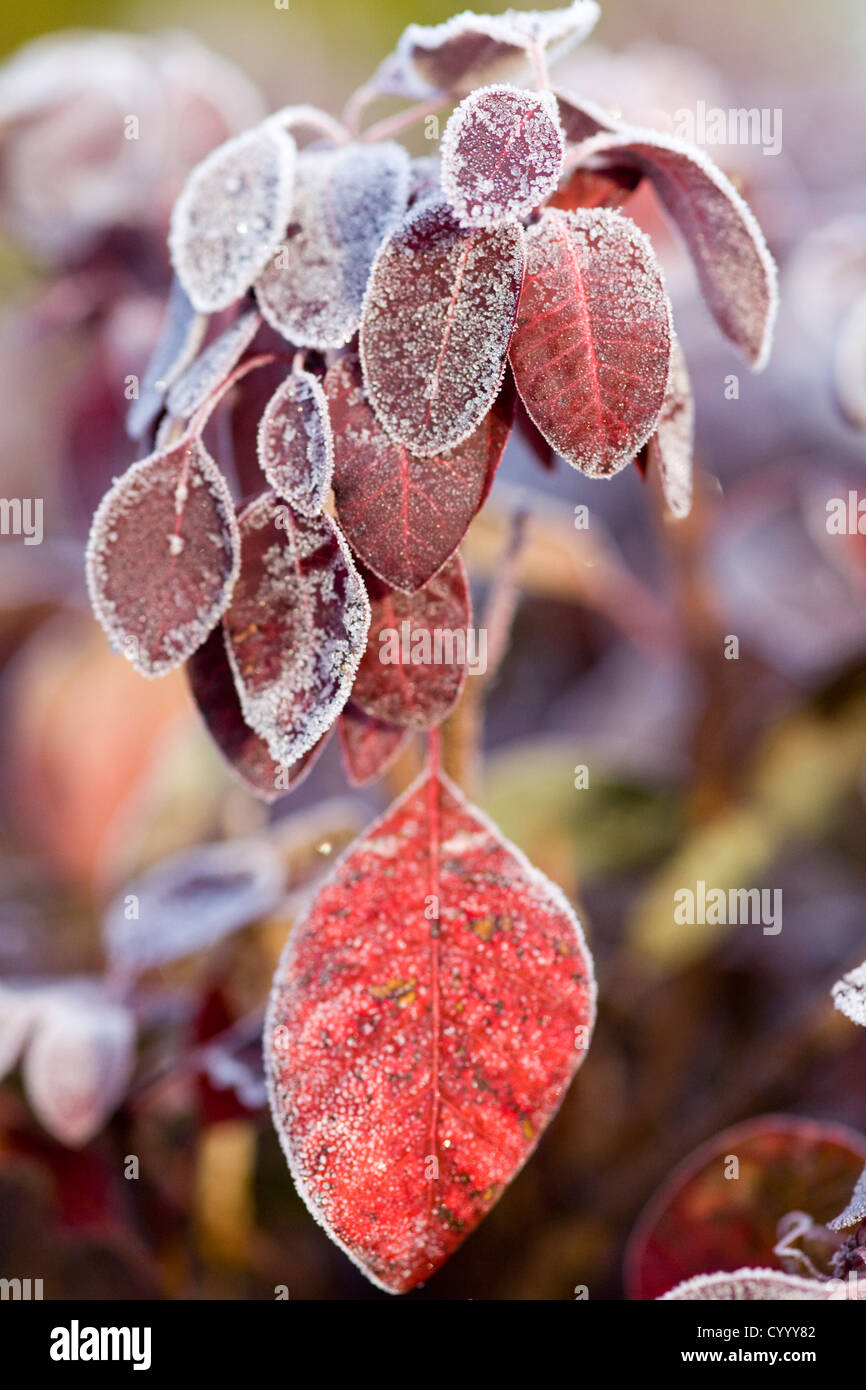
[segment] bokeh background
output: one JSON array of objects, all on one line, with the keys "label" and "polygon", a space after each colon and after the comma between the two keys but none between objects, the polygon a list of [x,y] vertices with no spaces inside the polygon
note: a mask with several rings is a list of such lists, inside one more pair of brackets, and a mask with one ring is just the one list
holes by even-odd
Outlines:
[{"label": "bokeh background", "polygon": [[[516,437],[466,551],[479,612],[496,586],[515,514],[528,514],[511,644],[496,681],[470,713],[484,725],[474,795],[511,838],[580,904],[597,962],[601,1014],[589,1057],[536,1155],[480,1229],[416,1299],[563,1299],[585,1284],[592,1298],[621,1299],[623,1246],[643,1205],[679,1159],[725,1126],[773,1110],[866,1127],[866,1034],[832,1009],[830,985],[866,955],[866,537],[828,535],[826,501],[866,487],[866,315],[853,312],[866,290],[866,11],[859,0],[729,0],[697,6],[689,0],[607,0],[597,33],[557,71],[557,80],[643,123],[669,129],[677,109],[707,106],[781,109],[782,152],[735,144],[710,151],[753,205],[781,267],[782,305],[771,365],[755,378],[715,332],[680,244],[647,194],[628,207],[656,240],[697,395],[697,493],[691,517],[672,524],[635,469],[595,484],[563,465],[546,469]],[[135,455],[123,431],[125,376],[143,371],[169,280],[164,238],[167,214],[186,170],[213,145],[274,106],[309,101],[336,112],[410,22],[435,23],[451,13],[444,2],[293,0],[285,12],[268,3],[6,5],[0,25],[3,61],[29,40],[77,25],[135,37],[97,55],[0,69],[0,447],[3,496],[44,498],[44,542],[0,537],[0,980],[99,976],[104,960],[100,925],[108,903],[152,864],[211,840],[261,837],[283,857],[290,890],[282,904],[205,950],[151,972],[137,995],[136,1073],[121,1104],[88,1142],[71,1148],[38,1119],[18,1069],[0,1086],[0,1274],[45,1278],[46,1297],[272,1298],[275,1284],[307,1299],[381,1298],[313,1223],[295,1194],[261,1097],[257,1015],[302,890],[408,777],[412,753],[373,791],[349,793],[333,745],[303,787],[268,814],[232,782],[206,738],[179,673],[148,683],[109,650],[87,607],[81,554],[95,502]],[[672,893],[696,882],[783,890],[783,931],[674,926]],[[117,110],[143,113],[139,148],[117,138]],[[201,1047],[230,1030],[219,1066]],[[573,507],[590,507],[590,531],[574,531]],[[141,1160],[138,1179],[123,1176],[128,1155]],[[739,660],[723,655],[729,635],[739,638]],[[589,768],[589,788],[574,788],[579,765]]]}]

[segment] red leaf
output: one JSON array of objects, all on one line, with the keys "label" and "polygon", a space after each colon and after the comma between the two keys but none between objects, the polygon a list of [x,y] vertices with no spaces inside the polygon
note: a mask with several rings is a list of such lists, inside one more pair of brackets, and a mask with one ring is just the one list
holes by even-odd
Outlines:
[{"label": "red leaf", "polygon": [[[765,1116],[725,1131],[697,1149],[672,1174],[646,1206],[631,1237],[626,1254],[626,1284],[629,1298],[651,1301],[690,1276],[736,1270],[744,1266],[781,1267],[775,1253],[778,1221],[791,1211],[806,1211],[819,1223],[826,1223],[846,1204],[866,1158],[866,1139],[846,1128],[793,1117]],[[731,1155],[738,1160],[738,1179],[726,1177]]]},{"label": "red leaf", "polygon": [[491,227],[532,213],[555,189],[562,166],[565,140],[558,119],[556,100],[550,92],[537,94],[505,85],[497,85],[476,90],[459,105],[449,119],[441,142],[442,188],[461,224]]},{"label": "red leaf", "polygon": [[286,379],[271,398],[261,418],[258,434],[258,456],[263,471],[274,491],[305,516],[312,517],[322,510],[331,482],[333,467],[333,439],[327,401],[318,379],[309,372],[295,372]]},{"label": "red leaf", "polygon": [[335,456],[333,480],[338,518],[350,543],[369,569],[392,587],[414,593],[454,554],[493,479],[512,426],[515,392],[509,373],[493,406],[473,434],[457,448],[433,458],[424,458],[393,442],[378,423],[365,397],[358,359],[347,355],[330,368],[324,381],[333,423]]},{"label": "red leaf", "polygon": [[410,737],[410,730],[392,725],[366,713],[350,699],[339,718],[338,728],[344,765],[351,785],[362,786],[379,778],[396,757]]},{"label": "red leaf", "polygon": [[692,502],[694,426],[695,407],[688,370],[678,339],[672,339],[670,380],[656,431],[647,443],[648,463],[658,471],[667,507],[675,517],[685,517],[690,513]]},{"label": "red leaf", "polygon": [[320,755],[329,736],[330,730],[289,768],[271,758],[267,744],[244,720],[239,697],[227,656],[223,629],[220,624],[187,663],[187,672],[193,696],[208,730],[231,771],[250,792],[269,803],[293,789],[303,781]]},{"label": "red leaf", "polygon": [[619,128],[618,122],[603,108],[590,100],[557,90],[555,94],[560,119],[568,144],[580,144],[585,140],[601,132],[612,132]]},{"label": "red leaf", "polygon": [[705,299],[722,333],[742,351],[753,368],[760,371],[769,357],[778,299],[776,267],[754,214],[724,174],[700,149],[654,131],[622,131],[616,134],[600,134],[583,148],[583,163],[630,165],[650,178],[664,206],[678,226],[691,252]]},{"label": "red leaf", "polygon": [[158,676],[182,664],[201,644],[229,602],[238,572],[239,538],[234,508],[225,480],[200,440],[187,435],[174,445],[131,466],[104,497],[94,517],[86,554],[87,581],[93,609],[115,650],[122,651],[145,676]]},{"label": "red leaf", "polygon": [[465,569],[459,555],[455,555],[423,588],[410,595],[392,590],[373,577],[368,583],[372,614],[367,646],[352,688],[352,699],[367,713],[400,727],[428,728],[441,722],[454,707],[466,677],[468,630],[471,619],[471,605]]},{"label": "red leaf", "polygon": [[480,1221],[528,1157],[559,1104],[588,1044],[594,1013],[593,963],[568,901],[444,778],[422,776],[342,860],[303,921],[295,926],[275,980],[264,1036],[273,1118],[299,1191],[318,1221],[375,1284],[394,1293],[409,1290],[433,1274]]},{"label": "red leaf", "polygon": [[383,245],[374,263],[362,313],[360,342],[365,388],[377,417],[394,440],[424,457],[454,448],[472,434],[492,404],[502,382],[524,269],[524,237],[518,222],[493,229],[462,229],[445,203],[414,208],[397,231]]},{"label": "red leaf", "polygon": [[348,698],[367,637],[370,612],[365,592],[340,531],[326,513],[307,519],[268,493],[250,503],[239,517],[243,561],[233,600],[224,620],[227,650],[245,720],[266,742],[273,759],[290,766],[311,749],[333,723]]},{"label": "red leaf", "polygon": [[659,270],[647,238],[628,220],[611,211],[597,209],[574,212],[548,211],[527,234],[527,269],[510,356],[517,387],[531,418],[557,453],[590,476],[609,476],[627,465],[655,428],[665,395],[669,366],[671,333],[670,308]]},{"label": "red leaf", "polygon": [[548,206],[566,211],[576,211],[580,208],[604,207],[618,209],[625,203],[640,181],[640,176],[633,170],[612,167],[601,171],[576,168],[548,201]]}]

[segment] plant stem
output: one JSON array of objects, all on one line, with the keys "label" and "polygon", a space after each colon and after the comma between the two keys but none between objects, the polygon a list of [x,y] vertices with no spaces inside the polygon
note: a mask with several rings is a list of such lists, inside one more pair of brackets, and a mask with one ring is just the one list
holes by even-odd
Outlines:
[{"label": "plant stem", "polygon": [[390,138],[426,117],[439,111],[449,103],[449,97],[438,97],[417,104],[381,121],[364,131],[361,138],[364,143],[370,143]]}]

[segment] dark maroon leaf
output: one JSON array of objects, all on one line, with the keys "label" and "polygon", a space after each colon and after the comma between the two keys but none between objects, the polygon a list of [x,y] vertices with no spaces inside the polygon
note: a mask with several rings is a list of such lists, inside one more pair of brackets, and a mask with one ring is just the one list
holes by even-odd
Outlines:
[{"label": "dark maroon leaf", "polygon": [[366,399],[357,358],[347,355],[329,369],[325,382],[334,432],[334,486],[338,518],[353,548],[373,572],[391,586],[411,593],[422,586],[454,553],[493,478],[510,432],[514,403],[514,387],[509,373],[493,406],[475,432],[454,450],[426,459],[395,443],[378,423]]},{"label": "dark maroon leaf", "polygon": [[269,402],[261,419],[258,434],[258,455],[262,470],[275,492],[305,516],[312,516],[321,511],[331,484],[334,448],[327,400],[318,379],[309,372],[294,372],[283,382]]},{"label": "dark maroon leaf", "polygon": [[671,333],[670,306],[649,241],[631,221],[609,210],[595,209],[569,213],[549,209],[527,235],[527,269],[510,356],[517,387],[533,421],[557,453],[590,476],[608,476],[625,467],[653,432],[663,404],[668,377]]},{"label": "dark maroon leaf", "polygon": [[640,181],[640,175],[633,169],[612,167],[604,170],[595,170],[580,168],[574,169],[548,201],[548,206],[574,212],[580,208],[605,207],[618,209],[625,203]]},{"label": "dark maroon leaf", "polygon": [[410,595],[392,590],[371,576],[368,582],[372,613],[368,642],[352,688],[352,700],[366,712],[399,727],[428,728],[441,722],[455,705],[467,674],[468,627],[471,621],[471,606],[465,570],[459,555],[455,555],[420,591]]},{"label": "dark maroon leaf", "polygon": [[365,388],[377,417],[394,440],[425,457],[460,445],[476,429],[495,399],[501,384],[523,276],[525,250],[522,229],[516,222],[494,229],[462,229],[445,203],[419,205],[384,244],[374,264],[362,313],[360,342]]},{"label": "dark maroon leaf", "polygon": [[562,166],[564,143],[555,97],[550,93],[534,93],[503,84],[479,89],[464,99],[449,119],[441,143],[442,189],[462,225],[494,227],[512,218],[526,217],[555,190]]},{"label": "dark maroon leaf", "polygon": [[114,649],[122,652],[146,676],[159,676],[188,660],[218,621],[232,595],[238,569],[239,537],[234,508],[225,480],[200,440],[187,435],[171,447],[132,465],[105,496],[94,517],[86,555],[87,581],[93,608]]},{"label": "dark maroon leaf", "polygon": [[187,419],[198,409],[227,377],[254,339],[261,323],[261,318],[255,309],[248,309],[237,317],[178,378],[168,393],[167,406],[171,416]]},{"label": "dark maroon leaf", "polygon": [[601,132],[612,132],[619,128],[619,123],[600,106],[590,100],[557,90],[554,94],[557,102],[560,120],[568,144],[578,144]]},{"label": "dark maroon leaf", "polygon": [[140,440],[152,426],[163,405],[167,391],[192,360],[201,344],[207,324],[205,316],[197,313],[178,279],[173,277],[161,330],[140,385],[138,398],[131,403],[127,416],[126,428],[130,438]]},{"label": "dark maroon leaf", "polygon": [[290,766],[310,750],[332,724],[347,700],[366,643],[370,614],[367,597],[342,535],[326,513],[307,519],[269,492],[250,503],[240,515],[241,571],[232,601],[224,620],[228,658],[237,684],[244,718],[265,741],[274,760]]},{"label": "dark maroon leaf", "polygon": [[349,782],[354,786],[363,786],[379,778],[395,758],[411,736],[410,729],[393,725],[366,713],[350,699],[339,718],[337,724],[344,764]]}]

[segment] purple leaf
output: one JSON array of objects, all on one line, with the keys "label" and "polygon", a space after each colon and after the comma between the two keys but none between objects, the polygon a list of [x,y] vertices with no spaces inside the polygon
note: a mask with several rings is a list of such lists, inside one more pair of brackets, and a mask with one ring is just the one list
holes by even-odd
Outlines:
[{"label": "purple leaf", "polygon": [[409,729],[393,725],[366,713],[350,699],[339,718],[338,729],[343,759],[349,783],[357,788],[378,779],[394,760],[412,735]]},{"label": "purple leaf", "polygon": [[176,275],[172,283],[160,334],[141,382],[138,398],[130,405],[126,420],[126,428],[130,438],[140,440],[152,426],[163,405],[167,390],[193,359],[203,339],[207,324],[206,317],[196,312]]},{"label": "purple leaf", "polygon": [[314,516],[321,511],[330,488],[334,459],[334,444],[327,399],[317,378],[308,372],[295,372],[288,377],[271,398],[261,418],[258,434],[258,456],[263,471],[274,492],[305,516]]},{"label": "purple leaf", "polygon": [[556,100],[551,93],[533,93],[503,84],[476,90],[457,107],[447,123],[441,145],[443,192],[463,225],[492,227],[530,214],[555,190],[563,164],[564,140],[558,117]]},{"label": "purple leaf", "polygon": [[202,405],[230,373],[253,340],[261,323],[261,318],[255,309],[248,309],[237,317],[180,376],[168,393],[167,406],[171,416],[187,419]]},{"label": "purple leaf", "polygon": [[664,497],[668,508],[675,517],[685,517],[690,513],[692,502],[694,426],[695,407],[688,371],[678,339],[672,338],[670,375],[666,395],[656,430],[646,445],[649,465],[658,470]]}]

